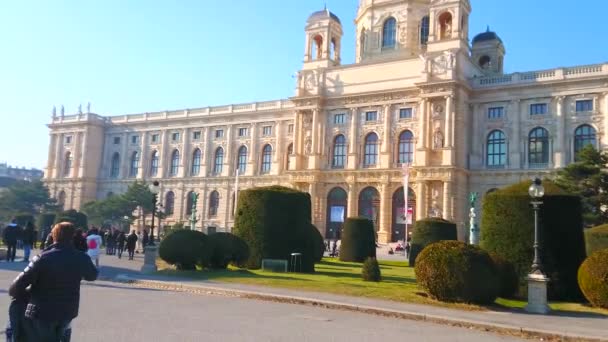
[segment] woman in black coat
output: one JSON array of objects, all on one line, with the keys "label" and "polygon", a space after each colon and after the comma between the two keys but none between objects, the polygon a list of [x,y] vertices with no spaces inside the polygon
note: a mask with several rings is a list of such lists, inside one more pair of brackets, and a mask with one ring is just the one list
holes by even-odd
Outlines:
[{"label": "woman in black coat", "polygon": [[128,235],[126,239],[126,243],[129,256],[129,260],[133,260],[134,254],[136,248],[136,244],[138,239],[138,237],[135,232],[136,231],[132,231],[131,234]]}]

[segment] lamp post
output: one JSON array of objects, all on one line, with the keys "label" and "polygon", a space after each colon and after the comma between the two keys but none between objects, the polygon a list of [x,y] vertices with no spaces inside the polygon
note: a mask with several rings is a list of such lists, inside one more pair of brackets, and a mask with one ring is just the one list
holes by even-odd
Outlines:
[{"label": "lamp post", "polygon": [[127,232],[129,229],[128,229],[129,227],[128,222],[130,218],[128,217],[130,216],[124,216],[123,218],[125,222],[125,224],[122,230],[124,231],[124,228],[127,228]]},{"label": "lamp post", "polygon": [[153,195],[152,218],[151,223],[151,231],[148,244],[149,246],[153,246],[155,245],[154,240],[154,226],[155,216],[157,201],[158,193],[160,192],[159,181],[155,181],[149,185],[149,189],[150,191]]},{"label": "lamp post", "polygon": [[540,179],[536,178],[532,183],[528,190],[529,195],[532,199],[531,203],[534,213],[534,256],[530,273],[527,278],[528,284],[528,303],[525,310],[531,313],[545,314],[551,311],[547,303],[547,284],[549,279],[542,271],[542,263],[540,255],[540,238],[539,215],[540,206],[544,203],[541,200],[544,195],[544,188]]}]

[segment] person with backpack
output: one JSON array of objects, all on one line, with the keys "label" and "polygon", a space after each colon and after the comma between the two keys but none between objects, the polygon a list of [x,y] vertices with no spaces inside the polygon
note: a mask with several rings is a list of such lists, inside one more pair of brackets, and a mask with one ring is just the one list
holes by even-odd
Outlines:
[{"label": "person with backpack", "polygon": [[7,261],[14,262],[16,253],[17,242],[21,237],[23,230],[17,223],[17,219],[13,219],[9,225],[4,228],[3,237],[3,241],[7,246]]},{"label": "person with backpack", "polygon": [[87,244],[87,249],[88,247],[87,253],[91,259],[95,264],[96,267],[99,268],[99,260],[100,250],[102,242],[102,238],[98,233],[97,229],[92,229],[89,234],[90,235],[86,238]]},{"label": "person with backpack", "polygon": [[134,230],[128,236],[126,241],[127,251],[128,249],[129,260],[133,260],[135,251],[137,245],[138,237]]}]

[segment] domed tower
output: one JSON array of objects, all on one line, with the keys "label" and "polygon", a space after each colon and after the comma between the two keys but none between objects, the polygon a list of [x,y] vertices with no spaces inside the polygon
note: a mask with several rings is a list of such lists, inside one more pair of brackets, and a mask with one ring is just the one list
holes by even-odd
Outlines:
[{"label": "domed tower", "polygon": [[327,67],[340,65],[340,61],[341,41],[343,33],[342,27],[340,19],[326,8],[324,10],[315,12],[308,17],[306,28],[306,41],[304,63],[303,70],[311,69],[315,69],[319,67]]},{"label": "domed tower", "polygon": [[495,32],[490,31],[489,26],[487,31],[475,36],[472,41],[472,57],[473,63],[477,65],[482,71],[484,74],[489,75],[503,74],[503,64],[506,51],[503,42]]}]

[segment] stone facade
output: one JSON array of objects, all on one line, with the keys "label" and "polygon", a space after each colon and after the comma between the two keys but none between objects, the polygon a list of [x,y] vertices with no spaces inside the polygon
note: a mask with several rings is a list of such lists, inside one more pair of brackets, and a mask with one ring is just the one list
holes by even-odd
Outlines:
[{"label": "stone facade", "polygon": [[202,215],[198,225],[203,229],[230,230],[233,225],[235,174],[240,167],[239,189],[277,184],[296,188],[311,194],[314,224],[329,238],[339,236],[339,221],[346,216],[366,215],[375,221],[380,243],[404,238],[402,162],[411,163],[409,204],[416,218],[440,216],[458,223],[460,238],[467,236],[468,194],[475,191],[482,195],[495,188],[537,176],[549,175],[573,160],[577,148],[589,143],[606,150],[608,142],[608,64],[584,66],[508,74],[503,73],[505,46],[496,34],[488,30],[469,41],[468,24],[471,8],[468,0],[419,0],[406,2],[389,0],[361,0],[356,21],[356,64],[340,65],[342,27],[338,17],[326,10],[313,13],[306,23],[304,65],[297,74],[295,96],[284,100],[109,117],[91,113],[53,115],[48,164],[44,178],[51,191],[66,207],[79,208],[83,203],[124,191],[134,179],[157,180],[161,183],[161,203],[171,211],[166,223],[188,221],[188,193],[200,193],[197,211]]}]

